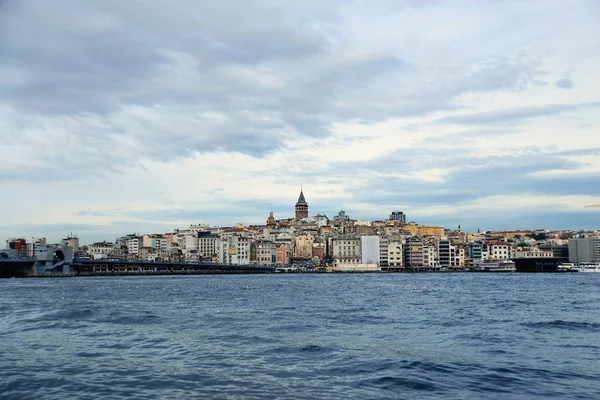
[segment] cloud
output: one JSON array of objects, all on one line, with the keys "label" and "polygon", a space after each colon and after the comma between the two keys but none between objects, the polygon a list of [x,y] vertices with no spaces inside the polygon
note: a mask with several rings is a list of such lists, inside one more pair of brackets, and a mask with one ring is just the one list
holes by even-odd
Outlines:
[{"label": "cloud", "polygon": [[9,235],[18,226],[90,223],[85,235],[115,233],[132,226],[163,228],[197,218],[215,223],[262,222],[270,206],[280,214],[291,213],[300,184],[312,195],[310,208],[332,214],[344,206],[351,215],[364,219],[388,214],[392,206],[459,204],[488,195],[531,193],[552,198],[562,194],[597,195],[592,175],[600,170],[594,158],[600,145],[595,130],[600,99],[594,89],[600,83],[595,74],[597,44],[579,39],[599,33],[590,5],[575,8],[557,3],[543,7],[511,1],[490,4],[473,1],[377,1],[368,4],[343,1],[220,1],[137,2],[76,0],[0,2],[0,185],[10,196],[0,199],[0,218],[7,222],[0,232]]},{"label": "cloud", "polygon": [[559,80],[554,83],[555,86],[564,89],[571,89],[575,86],[573,81],[570,79],[565,77]]},{"label": "cloud", "polygon": [[579,104],[553,104],[540,106],[516,108],[475,113],[451,116],[442,118],[438,122],[471,125],[505,123],[512,123],[520,120],[541,117],[556,115],[564,112],[578,110],[584,108],[596,108],[600,107],[600,102],[591,102]]},{"label": "cloud", "polygon": [[[12,126],[10,130],[29,135],[29,131],[52,125],[54,133],[63,130],[76,151],[83,153],[105,145],[107,135],[129,154],[133,151],[141,157],[172,159],[193,151],[204,152],[220,149],[261,155],[281,148],[283,136],[320,137],[330,135],[332,123],[354,118],[379,121],[389,117],[414,115],[455,108],[454,97],[466,92],[498,90],[520,90],[535,79],[538,72],[533,64],[519,56],[486,58],[472,65],[446,67],[413,64],[397,56],[377,50],[352,48],[352,43],[331,41],[333,35],[320,24],[307,23],[301,12],[314,12],[323,18],[321,24],[331,24],[337,15],[314,5],[270,10],[259,4],[230,14],[220,7],[208,6],[212,16],[203,7],[159,2],[140,7],[127,3],[76,3],[67,1],[51,7],[45,3],[13,4],[2,15],[5,37],[14,38],[0,43],[5,59],[0,68],[20,76],[0,80],[4,89],[0,97],[12,108],[34,113],[33,123]],[[112,165],[129,165],[133,160],[111,151]],[[66,21],[62,17],[68,5],[73,18]],[[274,24],[272,18],[283,18]]]}]

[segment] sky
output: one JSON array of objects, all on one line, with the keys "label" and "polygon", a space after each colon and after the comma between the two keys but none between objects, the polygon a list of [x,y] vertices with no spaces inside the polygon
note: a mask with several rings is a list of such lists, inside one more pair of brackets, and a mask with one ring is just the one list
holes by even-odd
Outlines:
[{"label": "sky", "polygon": [[302,1],[272,0],[238,1],[168,0],[0,0],[0,238],[43,236],[55,241],[73,232],[84,244],[132,233],[160,233],[202,222],[211,225],[264,224],[271,209],[277,218],[290,218],[302,186],[311,214],[325,214],[331,218],[343,208],[353,219],[384,220],[393,209],[406,212],[408,220],[470,231],[516,229],[600,229],[600,208],[583,208],[600,200],[600,3],[595,0],[448,0],[306,0]]}]

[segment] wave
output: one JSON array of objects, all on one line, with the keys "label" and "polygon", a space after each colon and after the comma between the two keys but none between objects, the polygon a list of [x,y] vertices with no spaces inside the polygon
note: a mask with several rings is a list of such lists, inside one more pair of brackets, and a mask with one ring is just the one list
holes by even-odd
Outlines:
[{"label": "wave", "polygon": [[554,320],[552,321],[529,322],[521,324],[527,327],[537,329],[559,329],[579,331],[583,331],[600,332],[600,323],[590,322],[580,322],[560,320]]}]

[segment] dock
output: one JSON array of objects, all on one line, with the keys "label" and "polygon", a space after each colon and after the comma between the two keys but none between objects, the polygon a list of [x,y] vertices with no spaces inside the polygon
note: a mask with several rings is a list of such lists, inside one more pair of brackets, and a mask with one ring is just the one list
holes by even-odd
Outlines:
[{"label": "dock", "polygon": [[187,275],[210,274],[254,274],[275,273],[275,267],[267,265],[246,264],[238,265],[223,264],[208,262],[175,262],[165,261],[111,260],[113,259],[101,260],[74,260],[71,267],[77,276],[127,276],[150,275]]}]

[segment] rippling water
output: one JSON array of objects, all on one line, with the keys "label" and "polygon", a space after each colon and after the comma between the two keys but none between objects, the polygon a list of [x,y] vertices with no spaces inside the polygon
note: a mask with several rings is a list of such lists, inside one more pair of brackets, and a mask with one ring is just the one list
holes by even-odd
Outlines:
[{"label": "rippling water", "polygon": [[191,398],[411,398],[600,398],[600,274],[462,274],[318,275],[269,275],[122,277],[0,280],[0,399]]}]

